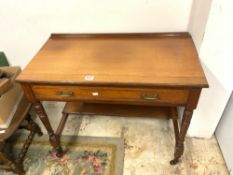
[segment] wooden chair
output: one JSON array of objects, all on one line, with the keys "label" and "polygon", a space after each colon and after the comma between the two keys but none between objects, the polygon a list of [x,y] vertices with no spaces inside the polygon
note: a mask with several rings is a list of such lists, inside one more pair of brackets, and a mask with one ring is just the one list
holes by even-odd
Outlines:
[{"label": "wooden chair", "polygon": [[[36,133],[40,136],[42,135],[41,129],[39,127],[31,118],[30,114],[28,113],[31,107],[31,104],[27,102],[27,100],[24,96],[8,128],[6,129],[5,133],[1,133],[0,136],[0,168],[12,171],[15,173],[22,175],[24,174],[23,165],[23,161],[25,157],[27,151]],[[17,129],[26,129],[30,131],[30,133],[27,139],[24,144],[22,149],[16,158],[10,157],[7,153],[7,151],[4,146],[7,140]]]},{"label": "wooden chair", "polygon": [[[0,129],[0,168],[13,171],[13,172],[21,175],[24,174],[23,165],[23,161],[27,151],[32,141],[35,134],[42,135],[42,133],[38,125],[32,120],[30,114],[29,116],[29,111],[32,105],[32,104],[28,102],[21,89],[19,85],[15,82],[15,78],[20,71],[20,67],[1,67],[0,70],[5,71],[4,74],[9,74],[6,79],[0,79],[5,80],[0,82],[0,106],[1,114],[0,118],[3,122]],[[24,144],[22,149],[17,157],[12,157],[8,155],[5,144],[8,139],[14,134],[17,129],[26,129],[30,131],[30,133]]]}]

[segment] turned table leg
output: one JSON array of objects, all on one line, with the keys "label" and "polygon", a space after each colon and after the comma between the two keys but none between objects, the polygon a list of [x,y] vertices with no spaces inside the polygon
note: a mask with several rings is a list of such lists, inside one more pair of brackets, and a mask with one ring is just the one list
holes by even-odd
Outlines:
[{"label": "turned table leg", "polygon": [[174,157],[174,159],[170,161],[170,164],[173,165],[177,163],[178,163],[179,159],[183,154],[184,150],[184,142],[187,131],[191,121],[193,111],[191,110],[189,110],[185,109],[181,124],[180,131],[179,135],[176,141]]},{"label": "turned table leg", "polygon": [[[197,88],[193,88],[195,89],[190,89],[189,93],[189,97],[188,97],[183,116],[179,133],[176,136],[176,142],[174,155],[174,159],[169,162],[171,163],[169,164],[174,165],[178,163],[179,159],[183,154],[184,150],[184,142],[186,134],[190,124],[192,118],[193,110],[196,109],[198,102],[199,96],[200,98],[201,89]],[[178,123],[177,122],[173,120],[175,129],[176,131],[178,127]]]},{"label": "turned table leg", "polygon": [[58,136],[56,135],[55,134],[52,128],[47,115],[41,103],[40,102],[36,102],[35,104],[34,102],[34,108],[36,112],[36,114],[37,114],[44,125],[49,135],[50,142],[52,146],[53,146],[56,151],[56,155],[59,157],[62,157],[63,156],[63,152],[62,148],[60,144],[60,140]]}]

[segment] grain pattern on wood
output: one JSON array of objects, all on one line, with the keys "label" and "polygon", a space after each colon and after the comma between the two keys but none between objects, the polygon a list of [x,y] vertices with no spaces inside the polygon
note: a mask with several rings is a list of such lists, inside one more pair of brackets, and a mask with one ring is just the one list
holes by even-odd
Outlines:
[{"label": "grain pattern on wood", "polygon": [[92,103],[72,102],[68,102],[65,106],[63,113],[74,114],[87,114],[108,115],[112,116],[139,117],[162,117],[177,118],[176,108],[174,107],[163,107],[143,106],[131,105],[127,105],[117,104],[119,105],[111,104]]},{"label": "grain pattern on wood", "polygon": [[[174,157],[170,164],[176,164],[183,153],[184,149],[184,139],[192,117],[192,112],[196,107],[200,95],[201,89],[208,86],[205,76],[198,58],[196,50],[192,40],[188,33],[171,33],[153,34],[148,34],[52,34],[48,40],[28,65],[22,72],[17,79],[21,84],[29,100],[34,103],[36,109],[50,136],[51,144],[56,148],[59,155],[62,151],[60,145],[59,137],[55,135],[43,107],[39,102],[44,100],[74,102],[76,103],[81,101],[89,104],[81,108],[84,112],[99,113],[104,112],[110,114],[109,108],[115,114],[124,114],[127,110],[129,114],[142,114],[136,110],[144,108],[159,110],[166,109],[161,107],[164,106],[173,108],[181,105],[185,107],[184,115],[180,127],[178,121],[174,116],[173,120],[176,143]],[[59,135],[62,131],[68,115],[65,112],[56,133]],[[142,105],[133,111],[131,107],[121,106],[128,104],[133,104]],[[75,105],[69,105],[70,108],[75,109]],[[146,110],[152,114],[156,114],[154,111]],[[149,105],[145,108],[143,105]],[[159,108],[153,106],[161,106]]]},{"label": "grain pattern on wood", "polygon": [[[137,35],[123,34],[121,35],[107,34],[103,35],[77,35],[74,37],[68,35],[54,36],[52,35],[42,48],[36,55],[16,80],[23,82],[34,82],[76,84],[95,84],[139,86],[137,85],[156,86],[180,86],[207,87],[208,85],[199,61],[192,39],[188,34],[181,37],[175,34],[159,35]],[[88,75],[94,76],[93,80],[85,80]]]},{"label": "grain pattern on wood", "polygon": [[186,104],[188,98],[189,92],[187,89],[183,89],[155,88],[128,88],[98,87],[94,87],[62,86],[54,86],[36,85],[32,85],[32,91],[34,92],[35,96],[38,100],[63,100],[67,101],[84,100],[107,101],[123,101],[127,102],[156,103],[167,103],[182,104]]}]

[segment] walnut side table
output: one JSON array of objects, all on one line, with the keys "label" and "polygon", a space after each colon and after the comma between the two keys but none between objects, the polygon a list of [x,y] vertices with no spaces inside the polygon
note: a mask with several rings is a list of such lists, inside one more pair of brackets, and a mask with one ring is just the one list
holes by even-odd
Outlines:
[{"label": "walnut side table", "polygon": [[[133,111],[141,105],[142,112],[149,113],[152,106],[156,111],[159,106],[164,113],[170,114],[178,106],[184,106],[185,108],[180,127],[177,117],[172,117],[175,130],[175,137],[176,141],[175,146],[174,159],[169,163],[176,164],[183,153],[185,136],[191,120],[193,111],[197,106],[198,101],[202,88],[207,88],[208,84],[203,71],[194,45],[190,35],[187,33],[151,33],[149,34],[52,34],[48,40],[36,55],[18,77],[16,81],[20,82],[29,101],[32,102],[37,113],[47,130],[49,135],[51,145],[57,150],[57,155],[62,156],[63,152],[60,144],[59,135],[66,120],[66,116],[63,117],[56,135],[41,102],[42,101],[58,101],[73,102],[68,104],[69,109],[74,109],[79,112],[110,114],[106,106],[116,104],[112,108],[119,113],[126,114],[130,112],[131,114],[138,113]],[[86,104],[82,110],[80,107],[73,107],[74,103],[79,104],[81,103]],[[122,105],[130,105],[130,107],[122,107]],[[106,104],[105,108],[100,104]]]}]

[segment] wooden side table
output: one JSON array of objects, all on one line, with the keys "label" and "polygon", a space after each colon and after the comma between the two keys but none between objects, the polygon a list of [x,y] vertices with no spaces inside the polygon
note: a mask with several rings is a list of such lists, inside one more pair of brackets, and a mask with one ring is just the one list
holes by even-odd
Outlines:
[{"label": "wooden side table", "polygon": [[[28,65],[17,78],[22,86],[27,97],[33,104],[38,116],[48,131],[50,143],[57,151],[57,156],[63,155],[59,137],[67,117],[65,114],[56,134],[40,101],[61,101],[87,104],[81,109],[69,104],[73,112],[78,112],[83,111],[91,113],[98,112],[103,114],[112,112],[105,109],[111,104],[116,114],[136,113],[138,106],[153,106],[155,111],[160,107],[166,107],[166,111],[170,111],[175,107],[181,106],[185,107],[181,125],[174,116],[173,121],[175,128],[175,146],[174,159],[169,163],[176,164],[183,153],[184,149],[184,141],[192,116],[193,112],[197,106],[199,98],[202,88],[207,88],[208,84],[203,71],[194,45],[191,36],[187,33],[157,33],[153,34],[52,34],[48,40]],[[134,108],[123,107],[126,111],[120,111],[123,105],[135,105]],[[104,108],[102,104],[108,104]],[[146,109],[151,111],[151,107]]]}]

